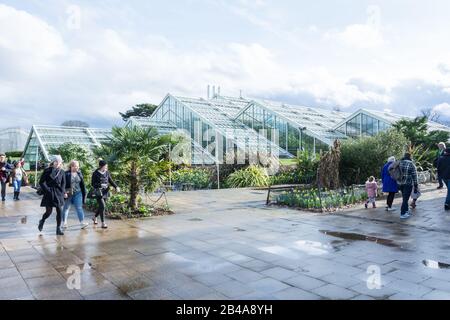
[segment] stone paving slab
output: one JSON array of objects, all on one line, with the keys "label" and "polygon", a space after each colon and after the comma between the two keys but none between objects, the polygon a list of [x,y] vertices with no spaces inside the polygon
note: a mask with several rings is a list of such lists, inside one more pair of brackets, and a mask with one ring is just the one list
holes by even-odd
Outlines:
[{"label": "stone paving slab", "polygon": [[[265,192],[251,189],[185,192],[174,192],[167,195],[175,215],[138,220],[123,221],[111,220],[107,231],[92,225],[81,231],[75,214],[71,211],[68,229],[64,237],[56,237],[54,216],[48,220],[42,233],[37,232],[37,224],[42,214],[35,191],[25,189],[21,202],[12,202],[9,194],[6,203],[0,204],[0,299],[86,299],[90,300],[155,299],[194,299],[199,300],[222,299],[350,299],[359,300],[382,299],[450,299],[450,269],[433,269],[421,263],[426,259],[450,263],[448,238],[450,234],[450,214],[442,209],[445,191],[433,191],[430,185],[420,200],[412,218],[402,222],[396,213],[388,213],[383,210],[383,204],[380,200],[377,209],[364,210],[361,206],[331,214],[318,214],[265,205]],[[66,284],[73,274],[67,271],[69,267],[79,269],[81,288],[69,289]],[[368,285],[373,279],[373,270],[380,270],[380,289],[371,289]],[[322,231],[342,232],[342,236],[326,234]],[[371,237],[369,241],[361,241],[361,235]],[[356,234],[360,237],[350,238],[351,234]]]}]

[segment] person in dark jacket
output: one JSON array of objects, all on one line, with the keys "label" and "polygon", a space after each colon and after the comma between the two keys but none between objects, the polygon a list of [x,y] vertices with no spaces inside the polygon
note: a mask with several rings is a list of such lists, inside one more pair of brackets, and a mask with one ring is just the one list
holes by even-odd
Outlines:
[{"label": "person in dark jacket", "polygon": [[384,193],[388,193],[386,211],[394,211],[395,209],[396,208],[392,208],[393,200],[394,202],[395,194],[399,192],[397,182],[390,176],[389,171],[389,167],[392,163],[396,161],[395,157],[391,156],[393,157],[389,157],[387,162],[384,166],[381,173],[382,181],[382,186],[383,184],[382,190]]},{"label": "person in dark jacket", "polygon": [[445,210],[450,210],[450,148],[446,148],[444,153],[438,160],[437,169],[438,167],[438,174],[442,179],[446,185],[447,187],[447,194],[445,202],[445,207],[444,205]]},{"label": "person in dark jacket", "polygon": [[109,192],[110,186],[113,186],[118,193],[120,190],[116,183],[113,180],[108,170],[108,165],[106,161],[100,159],[99,163],[99,167],[92,175],[91,184],[93,189],[94,195],[97,201],[98,205],[98,211],[93,219],[94,225],[98,224],[97,218],[99,215],[102,223],[102,228],[106,229],[107,226],[104,220],[105,210],[106,206],[106,202],[109,196]]},{"label": "person in dark jacket", "polygon": [[61,167],[63,162],[61,156],[53,156],[51,165],[46,169],[44,171],[40,179],[39,184],[43,192],[43,198],[41,202],[41,207],[45,207],[46,211],[39,223],[38,228],[41,232],[46,220],[52,213],[54,207],[57,213],[56,218],[57,224],[56,235],[65,235],[61,229],[62,213],[62,208],[64,204],[66,183],[65,178],[65,172]]},{"label": "person in dark jacket", "polygon": [[[437,163],[440,157],[444,155],[444,152],[446,148],[446,146],[444,142],[441,142],[437,144],[438,148],[435,160],[435,165],[437,168]],[[442,189],[444,184],[443,181],[442,177],[439,176],[439,173],[437,173],[438,186],[437,189]]]},{"label": "person in dark jacket", "polygon": [[10,174],[13,169],[13,168],[6,160],[6,155],[2,153],[0,155],[0,177],[1,197],[1,201],[4,202],[6,197],[6,187]]},{"label": "person in dark jacket", "polygon": [[66,198],[63,210],[63,227],[67,229],[67,221],[70,208],[71,204],[75,207],[82,230],[88,226],[88,223],[84,221],[84,215],[83,204],[85,203],[86,195],[86,188],[83,176],[79,169],[79,162],[75,160],[72,160],[69,167],[69,170],[65,172],[65,178],[66,184],[65,188],[66,192],[65,197]]},{"label": "person in dark jacket", "polygon": [[412,193],[418,193],[419,189],[418,184],[418,180],[417,169],[415,165],[412,160],[410,153],[405,153],[404,157],[400,160],[399,169],[400,167],[401,177],[399,182],[398,182],[402,195],[403,200],[401,208],[401,212],[400,219],[408,219],[411,215],[409,208],[409,199]]}]

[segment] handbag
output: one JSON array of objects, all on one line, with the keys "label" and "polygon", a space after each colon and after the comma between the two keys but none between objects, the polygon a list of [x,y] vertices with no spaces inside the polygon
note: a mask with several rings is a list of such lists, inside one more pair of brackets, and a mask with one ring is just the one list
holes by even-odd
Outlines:
[{"label": "handbag", "polygon": [[22,186],[28,186],[29,182],[28,176],[26,175],[23,176]]},{"label": "handbag", "polygon": [[421,194],[420,190],[416,190],[418,191],[416,192],[413,191],[411,195],[411,197],[413,200],[417,200],[421,195]]},{"label": "handbag", "polygon": [[40,196],[44,195],[44,193],[41,187],[37,187],[36,193]]},{"label": "handbag", "polygon": [[103,197],[103,194],[102,189],[98,188],[94,188],[90,189],[87,195],[87,198],[92,199],[99,198]]}]

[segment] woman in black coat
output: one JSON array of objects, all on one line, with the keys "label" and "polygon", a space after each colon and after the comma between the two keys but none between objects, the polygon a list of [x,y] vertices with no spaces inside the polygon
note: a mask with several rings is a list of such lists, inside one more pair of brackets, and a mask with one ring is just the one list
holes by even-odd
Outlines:
[{"label": "woman in black coat", "polygon": [[106,206],[106,202],[109,196],[109,192],[110,186],[113,186],[117,192],[121,191],[111,177],[106,161],[102,160],[99,163],[99,168],[92,173],[91,185],[92,183],[93,192],[98,204],[98,211],[93,219],[94,225],[98,224],[97,218],[100,214],[102,224],[102,228],[106,229],[107,226],[104,220],[105,210]]},{"label": "woman in black coat", "polygon": [[52,214],[53,208],[56,208],[57,217],[56,215],[57,226],[56,233],[58,235],[64,235],[61,229],[62,209],[65,199],[65,187],[66,183],[65,178],[65,172],[61,167],[63,162],[61,156],[54,156],[51,164],[49,168],[45,169],[40,179],[39,184],[43,193],[43,198],[41,202],[41,207],[45,207],[46,211],[39,223],[38,230],[42,231],[46,219]]}]

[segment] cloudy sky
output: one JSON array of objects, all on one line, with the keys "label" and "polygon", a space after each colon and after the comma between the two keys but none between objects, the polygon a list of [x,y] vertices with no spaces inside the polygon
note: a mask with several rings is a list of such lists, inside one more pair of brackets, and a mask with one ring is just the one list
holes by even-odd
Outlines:
[{"label": "cloudy sky", "polygon": [[118,113],[136,104],[146,102],[158,104],[168,92],[173,94],[205,97],[207,84],[220,85],[224,95],[238,95],[240,89],[246,97],[266,98],[310,106],[335,107],[350,111],[363,107],[415,115],[424,107],[435,108],[450,120],[450,1],[388,0],[384,1],[346,0],[337,1],[261,0],[183,0],[160,1],[152,0],[72,0],[23,1],[0,0],[0,102],[2,126],[41,124],[60,124],[63,120],[78,119],[87,121],[93,126],[108,126],[112,123],[119,123]]}]

